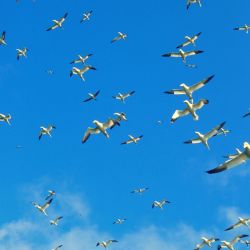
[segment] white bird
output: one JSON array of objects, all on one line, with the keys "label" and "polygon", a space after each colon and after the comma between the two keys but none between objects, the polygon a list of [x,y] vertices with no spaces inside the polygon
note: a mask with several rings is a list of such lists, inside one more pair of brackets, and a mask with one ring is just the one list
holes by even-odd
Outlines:
[{"label": "white bird", "polygon": [[63,245],[61,245],[63,244],[59,245],[55,248],[51,249],[53,250],[57,250],[60,249]]},{"label": "white bird", "polygon": [[207,173],[212,174],[217,173],[230,169],[239,165],[246,162],[250,157],[250,145],[248,142],[244,142],[243,147],[244,147],[244,151],[233,158],[232,158],[221,164],[217,167],[208,171],[207,172]]},{"label": "white bird", "polygon": [[50,31],[53,30],[57,28],[62,28],[62,25],[66,18],[67,18],[68,14],[69,13],[65,13],[64,16],[57,20],[52,20],[54,23],[54,25],[53,25],[46,30],[46,31]]},{"label": "white bird", "polygon": [[84,135],[82,139],[82,143],[85,143],[89,138],[91,134],[97,134],[102,133],[104,134],[106,138],[108,138],[110,137],[107,131],[105,131],[115,125],[121,125],[113,119],[110,118],[106,121],[108,122],[103,123],[96,120],[93,121],[93,124],[97,125],[96,126],[95,128],[89,127],[88,128]]},{"label": "white bird", "polygon": [[196,110],[198,110],[202,108],[203,106],[208,104],[209,102],[209,101],[205,99],[201,99],[198,103],[195,104],[191,103],[187,100],[184,101],[185,105],[186,103],[186,108],[183,110],[176,110],[173,115],[171,119],[171,123],[173,123],[178,119],[181,117],[191,114],[192,115],[194,120],[196,121],[200,118],[199,117],[196,113]]},{"label": "white bird", "polygon": [[74,67],[72,69],[70,73],[70,77],[74,74],[78,75],[84,82],[85,80],[83,76],[83,74],[87,72],[87,71],[91,69],[92,70],[96,70],[96,68],[92,66],[88,65],[85,66],[81,69]]},{"label": "white bird", "polygon": [[149,189],[150,188],[145,187],[147,188],[140,188],[132,190],[131,193],[135,193],[140,194],[144,193],[145,191]]},{"label": "white bird", "polygon": [[171,57],[182,58],[183,63],[186,63],[186,57],[195,55],[205,52],[201,50],[196,50],[188,51],[186,52],[181,49],[179,49],[179,52],[172,52],[161,55],[164,57]]},{"label": "white bird", "polygon": [[165,199],[161,200],[163,201],[154,201],[152,205],[152,208],[158,207],[162,209],[164,208],[162,207],[166,204],[170,203],[171,202]]},{"label": "white bird", "polygon": [[234,28],[234,30],[245,31],[248,35],[248,30],[250,29],[250,25],[244,24],[246,25]]},{"label": "white bird", "polygon": [[41,130],[39,136],[39,141],[41,139],[43,135],[50,135],[48,136],[52,137],[51,133],[52,129],[56,129],[57,128],[53,125],[49,125],[47,128],[42,126],[40,128]]},{"label": "white bird", "polygon": [[12,118],[10,114],[6,115],[2,114],[0,114],[0,121],[2,121],[8,123],[10,125],[11,125],[10,122],[11,117]]},{"label": "white bird", "polygon": [[50,220],[50,225],[53,225],[57,226],[59,221],[63,218],[63,216],[59,216],[57,217],[53,220]]},{"label": "white bird", "polygon": [[127,144],[133,143],[137,144],[139,140],[140,141],[142,139],[143,135],[137,136],[139,137],[133,137],[132,135],[128,135],[128,136],[130,139],[121,143],[122,145]]},{"label": "white bird", "polygon": [[223,241],[225,240],[221,241],[222,244],[218,245],[218,248],[216,249],[220,250],[222,248],[228,248],[230,250],[234,250],[234,244],[238,242],[241,238],[248,237],[248,235],[244,234],[240,235],[239,235],[233,238],[230,242],[227,241]]},{"label": "white bird", "polygon": [[226,130],[228,129],[221,128],[217,134],[215,135],[222,135],[226,136],[227,134],[231,132],[231,130]]},{"label": "white bird", "polygon": [[198,250],[202,248],[206,245],[211,248],[212,246],[211,244],[217,241],[219,241],[219,239],[217,238],[209,238],[209,239],[205,237],[201,237],[202,241],[200,244],[197,244],[194,250]]},{"label": "white bird", "polygon": [[94,54],[88,54],[84,56],[84,57],[80,55],[78,55],[78,59],[76,59],[69,63],[71,64],[75,64],[80,63],[85,64],[86,60],[87,60]]},{"label": "white bird", "polygon": [[238,153],[232,154],[231,154],[224,156],[224,158],[233,159],[238,156],[238,155],[242,153],[242,151],[237,148],[236,147],[236,152]]},{"label": "white bird", "polygon": [[123,223],[128,219],[124,218],[122,219],[117,219],[117,220],[112,223],[114,224],[122,224]]},{"label": "white bird", "polygon": [[205,86],[208,82],[214,78],[214,75],[212,75],[202,80],[197,83],[196,83],[191,86],[186,85],[185,83],[181,83],[180,86],[182,88],[178,89],[174,89],[167,91],[163,92],[167,94],[180,95],[187,95],[191,101],[192,99],[193,101],[192,93],[200,89]]},{"label": "white bird", "polygon": [[117,41],[123,39],[121,40],[125,40],[127,36],[127,35],[121,32],[118,32],[118,36],[117,36],[110,42],[113,43]]},{"label": "white bird", "polygon": [[93,11],[92,10],[86,13],[83,13],[83,16],[80,22],[81,23],[87,20],[90,20],[90,17]]},{"label": "white bird", "polygon": [[82,102],[87,102],[92,100],[96,100],[94,101],[98,100],[96,98],[100,92],[100,90],[99,90],[95,93],[88,93],[89,97],[89,98],[86,99]]},{"label": "white bird", "polygon": [[37,202],[32,202],[33,206],[36,208],[42,213],[46,216],[47,216],[46,210],[50,205],[53,200],[54,199],[50,199],[50,200],[45,203],[45,204],[41,206],[36,203]]},{"label": "white bird", "polygon": [[46,197],[45,200],[48,200],[49,199],[57,193],[53,190],[48,190],[48,194],[49,193]]},{"label": "white bird", "polygon": [[248,223],[250,222],[250,218],[245,218],[245,219],[241,217],[238,217],[238,222],[231,226],[225,229],[224,231],[228,231],[236,228],[241,226],[245,226],[249,228],[249,224]]},{"label": "white bird", "polygon": [[186,10],[187,9],[188,10],[191,4],[199,4],[200,7],[202,7],[201,1],[199,0],[187,0]]},{"label": "white bird", "polygon": [[241,240],[240,243],[245,244],[246,244],[247,247],[250,246],[250,241],[246,240]]},{"label": "white bird", "polygon": [[29,49],[28,48],[24,48],[22,49],[16,49],[17,51],[17,60],[21,59],[20,58],[21,56],[22,58],[22,56],[27,58],[27,53]]},{"label": "white bird", "polygon": [[119,242],[116,240],[109,240],[107,241],[97,242],[96,246],[101,246],[105,248],[107,248],[110,244],[114,242]]},{"label": "white bird", "polygon": [[7,32],[3,31],[1,36],[0,39],[0,45],[7,45],[6,40],[6,33]]},{"label": "white bird", "polygon": [[209,148],[208,140],[212,137],[213,137],[218,134],[218,133],[223,126],[224,126],[225,122],[224,122],[220,124],[215,127],[207,133],[205,134],[204,135],[199,132],[196,131],[195,133],[198,137],[199,138],[192,139],[184,142],[184,143],[189,144],[194,144],[203,143],[207,148],[208,150]]},{"label": "white bird", "polygon": [[115,96],[113,96],[113,98],[121,101],[124,103],[125,103],[125,99],[129,97],[135,93],[135,91],[131,91],[131,92],[123,94],[119,93]]},{"label": "white bird", "polygon": [[181,44],[176,47],[178,49],[186,46],[190,44],[193,44],[191,45],[196,46],[195,43],[195,42],[198,38],[200,36],[201,32],[198,33],[191,37],[189,36],[185,36],[186,41],[185,42]]}]

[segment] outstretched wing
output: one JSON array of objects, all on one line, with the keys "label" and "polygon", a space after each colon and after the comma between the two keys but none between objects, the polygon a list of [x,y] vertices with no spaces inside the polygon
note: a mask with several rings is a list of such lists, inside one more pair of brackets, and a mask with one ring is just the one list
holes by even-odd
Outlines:
[{"label": "outstretched wing", "polygon": [[163,92],[166,94],[181,95],[185,94],[184,90],[178,89],[173,89],[171,90]]},{"label": "outstretched wing", "polygon": [[166,57],[178,57],[176,58],[181,57],[180,53],[175,52],[172,52],[164,54],[161,56]]},{"label": "outstretched wing", "polygon": [[202,80],[199,82],[195,84],[190,87],[190,91],[193,92],[205,86],[214,76],[213,74],[212,76],[210,76],[207,78],[203,80]]},{"label": "outstretched wing", "polygon": [[193,108],[196,110],[200,109],[205,105],[209,103],[209,100],[203,99],[201,99],[198,103],[193,105]]},{"label": "outstretched wing", "polygon": [[241,234],[243,235],[239,235],[234,238],[230,243],[233,244],[237,243],[241,238],[244,238],[250,236],[246,234]]},{"label": "outstretched wing", "polygon": [[100,133],[100,130],[97,128],[93,128],[89,127],[85,133],[82,139],[82,143],[85,143],[89,138],[91,134],[96,134]]},{"label": "outstretched wing", "polygon": [[205,51],[198,50],[195,50],[191,51],[185,52],[186,56],[191,56],[199,54],[204,52]]},{"label": "outstretched wing", "polygon": [[217,135],[220,130],[225,124],[225,122],[222,122],[222,123],[213,128],[212,130],[205,134],[205,138],[208,139],[216,135]]},{"label": "outstretched wing", "polygon": [[171,119],[171,123],[175,123],[174,122],[181,117],[185,116],[189,114],[189,111],[186,109],[182,110],[176,110],[173,115]]},{"label": "outstretched wing", "polygon": [[43,210],[46,210],[50,205],[53,200],[54,199],[51,199],[45,203],[42,207]]}]

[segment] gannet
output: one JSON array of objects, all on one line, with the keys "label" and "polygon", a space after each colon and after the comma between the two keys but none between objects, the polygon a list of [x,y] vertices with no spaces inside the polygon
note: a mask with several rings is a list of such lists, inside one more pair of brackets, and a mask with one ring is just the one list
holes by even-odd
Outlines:
[{"label": "gannet", "polygon": [[188,10],[191,4],[195,4],[195,3],[199,4],[200,7],[202,7],[201,1],[199,0],[187,0],[186,10],[187,9]]},{"label": "gannet", "polygon": [[184,143],[189,144],[195,144],[202,143],[207,147],[205,148],[210,149],[209,147],[208,140],[212,137],[213,137],[218,134],[218,133],[223,126],[224,126],[225,122],[222,122],[222,123],[213,128],[212,130],[205,134],[204,135],[199,132],[195,132],[195,133],[198,137],[199,138],[192,139],[184,142]]},{"label": "gannet", "polygon": [[125,40],[127,36],[127,35],[121,32],[118,32],[118,36],[117,36],[110,42],[113,43],[117,41],[122,39]]},{"label": "gannet", "polygon": [[27,56],[28,48],[24,48],[22,49],[16,49],[17,51],[17,59],[18,61],[21,56],[22,58],[22,56],[27,58]]},{"label": "gannet", "polygon": [[215,136],[220,135],[224,135],[225,136],[232,131],[230,130],[226,130],[228,129],[221,128]]},{"label": "gannet", "polygon": [[47,134],[48,135],[51,137],[52,137],[51,133],[52,129],[56,129],[57,128],[53,125],[49,125],[47,128],[42,126],[40,128],[41,130],[39,136],[39,141],[42,137],[42,136]]},{"label": "gannet", "polygon": [[81,23],[87,20],[90,20],[90,17],[93,11],[92,10],[88,12],[83,14],[83,16],[80,22]]},{"label": "gannet", "polygon": [[212,174],[217,173],[230,169],[239,165],[246,162],[250,157],[250,146],[248,142],[244,142],[243,147],[244,147],[244,151],[233,158],[228,160],[222,164],[215,168],[208,171],[207,172],[207,173]]},{"label": "gannet", "polygon": [[176,47],[178,49],[186,46],[190,44],[193,44],[191,45],[196,46],[195,43],[195,42],[198,38],[200,36],[201,32],[198,33],[191,37],[187,36],[185,36],[186,41],[185,42],[181,44]]},{"label": "gannet", "polygon": [[250,246],[250,241],[246,240],[241,240],[240,243],[245,244],[246,244],[247,247]]},{"label": "gannet", "polygon": [[60,220],[64,217],[63,216],[59,216],[57,217],[53,220],[50,220],[50,225],[54,225],[57,226],[59,221]]},{"label": "gannet", "polygon": [[83,102],[87,102],[92,100],[96,100],[94,101],[98,100],[96,98],[100,92],[100,90],[97,91],[97,92],[93,94],[94,93],[88,93],[89,96],[91,96],[83,101]]},{"label": "gannet", "polygon": [[161,200],[163,201],[154,201],[152,205],[152,208],[158,207],[162,209],[163,209],[163,206],[168,203],[169,203],[171,202],[165,199]]},{"label": "gannet", "polygon": [[172,52],[161,55],[164,57],[173,57],[182,58],[183,63],[186,63],[186,57],[195,55],[205,52],[200,50],[196,50],[188,51],[186,52],[181,49],[179,49],[179,52]]},{"label": "gannet", "polygon": [[234,28],[234,30],[245,31],[248,35],[248,30],[250,29],[250,25],[244,24],[246,25]]},{"label": "gannet", "polygon": [[236,228],[241,226],[245,226],[249,228],[249,227],[248,223],[250,222],[250,218],[245,218],[245,219],[241,217],[238,217],[238,222],[231,226],[225,229],[224,231],[228,231]]},{"label": "gannet", "polygon": [[46,30],[47,31],[53,30],[59,27],[62,28],[62,25],[68,15],[68,13],[65,13],[63,17],[62,17],[58,20],[52,20],[54,23],[54,25],[53,25]]},{"label": "gannet", "polygon": [[141,194],[143,193],[150,188],[147,187],[145,188],[140,188],[132,190],[131,193],[134,193]]},{"label": "gannet", "polygon": [[11,125],[10,122],[11,117],[12,118],[10,114],[6,115],[2,114],[0,114],[0,121],[2,121],[8,123],[10,125]]},{"label": "gannet", "polygon": [[48,194],[49,193],[45,199],[46,200],[50,199],[50,198],[56,194],[57,193],[53,190],[48,190]]},{"label": "gannet", "polygon": [[114,224],[122,224],[123,223],[128,219],[124,218],[122,219],[117,219],[117,220],[112,223]]},{"label": "gannet", "polygon": [[78,55],[78,59],[76,59],[71,62],[70,63],[70,64],[74,64],[81,63],[85,64],[86,60],[90,58],[88,57],[90,57],[94,54],[88,54],[84,56],[84,57],[80,55]]},{"label": "gannet", "polygon": [[81,69],[74,67],[72,69],[70,73],[70,77],[74,74],[78,75],[84,82],[85,80],[83,76],[83,74],[87,72],[87,71],[91,69],[92,70],[96,70],[96,68],[92,66],[88,65],[85,66]]},{"label": "gannet", "polygon": [[55,248],[51,249],[53,250],[57,250],[60,249],[63,245],[61,245],[63,244],[59,245]]},{"label": "gannet", "polygon": [[82,143],[85,143],[87,141],[91,134],[97,134],[102,133],[107,137],[105,138],[109,138],[109,135],[106,130],[109,128],[110,128],[115,125],[121,125],[118,122],[114,121],[114,119],[109,118],[106,123],[102,123],[96,120],[93,121],[93,124],[97,125],[96,126],[95,128],[89,127],[88,128],[84,135],[82,139]]},{"label": "gannet", "polygon": [[209,101],[205,99],[201,99],[198,103],[195,104],[191,103],[187,100],[184,101],[185,105],[186,103],[186,108],[183,110],[176,110],[173,115],[171,119],[171,123],[173,123],[178,119],[181,117],[191,114],[193,117],[193,119],[197,121],[199,118],[200,117],[196,114],[196,110],[198,110],[202,108],[205,105],[209,103]]},{"label": "gannet", "polygon": [[241,151],[237,148],[236,149],[237,154],[236,152],[236,154],[232,154],[224,156],[223,157],[225,158],[232,159],[236,157],[243,152]]},{"label": "gannet", "polygon": [[119,100],[120,100],[124,103],[125,103],[125,99],[129,97],[135,93],[135,91],[131,91],[131,92],[123,94],[119,93],[115,96],[112,97],[116,99]]},{"label": "gannet", "polygon": [[222,244],[218,245],[217,249],[220,250],[222,248],[228,248],[230,250],[234,250],[234,246],[233,245],[238,242],[241,238],[248,237],[248,235],[244,234],[240,235],[239,235],[232,239],[230,242],[226,241],[221,241]]},{"label": "gannet", "polygon": [[212,245],[211,244],[217,241],[219,241],[219,239],[217,238],[211,238],[209,239],[205,237],[201,237],[202,241],[200,244],[197,244],[194,250],[198,250],[202,248],[206,245],[210,247],[211,249]]},{"label": "gannet", "polygon": [[4,31],[3,30],[2,35],[0,38],[0,45],[7,45],[6,40],[5,42],[6,37],[5,39],[6,35],[6,32]]},{"label": "gannet", "polygon": [[114,242],[119,242],[116,240],[109,240],[107,241],[97,242],[96,246],[104,246],[102,247],[107,248],[110,244]]},{"label": "gannet", "polygon": [[46,202],[43,206],[38,205],[36,202],[32,202],[33,206],[36,208],[42,213],[46,216],[47,216],[46,210],[50,205],[53,200],[54,199],[50,199],[50,200]]},{"label": "gannet", "polygon": [[128,136],[130,139],[121,143],[122,145],[127,144],[133,143],[137,144],[139,140],[140,141],[142,139],[143,135],[141,135],[138,137],[133,137],[132,135],[128,135]]},{"label": "gannet", "polygon": [[214,75],[212,75],[202,80],[197,83],[196,83],[191,86],[186,85],[185,83],[181,83],[180,85],[181,89],[174,89],[167,91],[163,92],[167,94],[180,95],[187,95],[191,101],[192,99],[193,101],[192,93],[200,89],[206,85],[210,80],[214,78]]}]

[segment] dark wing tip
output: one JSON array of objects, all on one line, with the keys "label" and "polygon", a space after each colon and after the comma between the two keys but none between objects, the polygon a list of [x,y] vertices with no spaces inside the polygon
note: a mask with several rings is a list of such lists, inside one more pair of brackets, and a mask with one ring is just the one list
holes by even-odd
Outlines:
[{"label": "dark wing tip", "polygon": [[171,55],[171,53],[165,53],[167,54],[163,54],[162,57],[170,57]]},{"label": "dark wing tip", "polygon": [[174,91],[172,90],[168,91],[164,91],[163,93],[168,94],[174,94]]},{"label": "dark wing tip", "polygon": [[189,141],[184,141],[184,144],[192,144],[192,140],[187,140]]},{"label": "dark wing tip", "polygon": [[216,168],[206,171],[206,173],[211,174],[213,174],[221,172],[225,170],[226,169],[220,168]]},{"label": "dark wing tip", "polygon": [[198,54],[205,52],[201,50],[196,50],[195,53]]},{"label": "dark wing tip", "polygon": [[215,75],[211,75],[213,76],[209,76],[206,80],[205,83],[207,83],[214,78]]},{"label": "dark wing tip", "polygon": [[208,104],[209,102],[209,100],[205,99],[203,100],[204,104]]}]

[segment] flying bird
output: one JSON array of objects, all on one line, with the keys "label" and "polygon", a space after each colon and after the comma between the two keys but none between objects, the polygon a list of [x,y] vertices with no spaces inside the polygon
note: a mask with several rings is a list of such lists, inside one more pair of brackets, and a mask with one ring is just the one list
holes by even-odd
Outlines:
[{"label": "flying bird", "polygon": [[245,218],[245,219],[241,217],[238,217],[238,222],[231,226],[225,229],[224,231],[228,231],[236,228],[241,226],[245,226],[249,228],[249,224],[248,223],[250,222],[250,218]]},{"label": "flying bird", "polygon": [[121,40],[125,40],[127,36],[127,35],[121,32],[118,32],[118,36],[117,36],[110,42],[113,43],[117,41],[123,39]]},{"label": "flying bird", "polygon": [[92,66],[88,65],[85,66],[81,69],[75,67],[74,66],[70,72],[70,77],[74,74],[78,75],[84,82],[85,80],[83,76],[88,70],[96,70],[96,68]]},{"label": "flying bird", "polygon": [[49,199],[57,193],[53,190],[48,190],[48,194],[49,193],[46,197],[45,200],[48,200]]},{"label": "flying bird", "polygon": [[178,89],[174,89],[167,91],[163,92],[167,94],[180,95],[187,95],[191,101],[192,100],[193,100],[192,94],[196,91],[202,88],[203,87],[214,78],[214,75],[212,75],[202,80],[197,83],[196,83],[191,86],[186,85],[185,83],[181,83],[180,86],[182,88]]},{"label": "flying bird", "polygon": [[94,93],[88,93],[89,97],[89,98],[86,99],[82,102],[87,102],[92,100],[96,100],[94,101],[98,100],[96,98],[100,92],[100,90],[97,91],[97,92],[93,94]]},{"label": "flying bird", "polygon": [[212,247],[212,243],[217,242],[215,241],[219,241],[219,239],[217,238],[209,238],[209,239],[205,237],[201,237],[202,241],[200,244],[197,244],[194,250],[198,250],[202,248],[206,245],[210,247],[210,248]]},{"label": "flying bird", "polygon": [[131,193],[142,194],[150,188],[145,187],[147,188],[140,188],[132,190]]},{"label": "flying bird", "polygon": [[27,53],[29,49],[28,48],[25,48],[21,49],[16,49],[17,51],[17,60],[21,59],[20,58],[20,57],[24,57],[27,58]]},{"label": "flying bird", "polygon": [[232,131],[230,130],[226,130],[228,129],[221,128],[217,134],[214,136],[220,135],[224,135],[225,136]]},{"label": "flying bird", "polygon": [[68,14],[69,13],[65,13],[64,16],[57,20],[52,20],[54,23],[54,25],[53,25],[46,30],[46,31],[50,31],[53,30],[57,28],[62,28],[62,25],[66,18],[67,18]]},{"label": "flying bird", "polygon": [[133,143],[137,144],[139,140],[140,141],[142,139],[143,135],[137,136],[139,137],[133,137],[132,135],[128,135],[128,136],[130,139],[121,143],[122,145],[127,144]]},{"label": "flying bird", "polygon": [[61,245],[63,244],[59,245],[55,248],[51,249],[53,250],[57,250],[60,249],[63,245]]},{"label": "flying bird", "polygon": [[92,10],[88,12],[83,14],[83,16],[80,22],[81,23],[85,21],[90,20],[90,17],[93,11]]},{"label": "flying bird", "polygon": [[223,163],[217,167],[208,171],[207,172],[207,173],[212,174],[217,173],[230,169],[239,165],[246,162],[250,157],[250,145],[248,142],[244,142],[243,147],[244,147],[244,151],[233,158],[230,159]]},{"label": "flying bird", "polygon": [[115,96],[113,96],[113,98],[121,101],[124,103],[125,103],[125,99],[131,96],[135,93],[135,91],[131,91],[131,92],[123,94],[119,93]]},{"label": "flying bird", "polygon": [[33,206],[36,208],[42,213],[46,216],[48,216],[46,212],[46,210],[50,205],[53,200],[54,199],[50,199],[50,200],[45,203],[45,204],[41,206],[35,202],[32,202]]},{"label": "flying bird", "polygon": [[158,207],[162,209],[164,208],[162,207],[166,204],[170,203],[171,202],[165,199],[161,200],[163,201],[154,201],[152,205],[152,208]]},{"label": "flying bird", "polygon": [[199,0],[187,0],[186,10],[187,9],[188,10],[191,4],[199,4],[200,7],[202,7],[201,1]]},{"label": "flying bird", "polygon": [[199,138],[192,139],[184,142],[184,143],[189,144],[194,144],[203,143],[206,147],[208,150],[209,148],[208,140],[218,134],[220,130],[225,124],[225,122],[222,122],[222,123],[218,125],[208,132],[209,133],[204,134],[204,135],[199,132],[196,131],[195,133],[198,137]]},{"label": "flying bird", "polygon": [[128,219],[124,218],[122,219],[117,219],[117,220],[112,223],[114,224],[122,224],[123,223]]},{"label": "flying bird", "polygon": [[63,218],[63,216],[59,216],[57,217],[53,220],[50,220],[50,225],[53,225],[57,226],[59,221]]},{"label": "flying bird", "polygon": [[12,118],[10,114],[6,115],[2,114],[0,114],[0,121],[2,121],[8,123],[10,125],[11,125],[10,122],[11,117]]},{"label": "flying bird", "polygon": [[119,241],[115,240],[109,240],[107,241],[97,242],[96,246],[101,246],[105,248],[107,248],[110,244],[115,242],[115,243]]},{"label": "flying bird", "polygon": [[247,247],[250,246],[250,241],[246,240],[241,240],[240,243],[245,244],[246,244]]},{"label": "flying bird", "polygon": [[6,33],[7,32],[3,31],[1,36],[0,39],[0,45],[7,45],[6,40]]},{"label": "flying bird", "polygon": [[78,55],[78,59],[76,59],[70,62],[70,64],[75,64],[80,63],[85,64],[86,60],[87,60],[94,54],[88,54],[84,56]]},{"label": "flying bird", "polygon": [[209,101],[205,99],[201,99],[198,103],[195,104],[191,103],[187,100],[184,101],[185,105],[186,103],[186,108],[183,110],[176,110],[173,115],[171,119],[171,123],[173,123],[178,119],[181,117],[191,114],[192,115],[194,120],[196,121],[200,118],[199,117],[196,113],[196,111],[202,108],[203,106],[208,104],[209,102]]},{"label": "flying bird", "polygon": [[182,58],[183,63],[186,63],[186,58],[189,56],[191,56],[199,54],[205,52],[201,50],[196,50],[188,51],[186,52],[181,49],[179,49],[179,52],[172,52],[161,55],[164,57],[169,57]]},{"label": "flying bird", "polygon": [[176,47],[178,49],[186,46],[190,44],[193,44],[191,45],[196,46],[195,43],[195,42],[198,38],[200,36],[201,32],[198,33],[191,37],[189,36],[185,36],[186,41],[185,42],[181,44]]},{"label": "flying bird", "polygon": [[223,244],[218,245],[217,249],[220,250],[222,248],[228,248],[230,250],[234,250],[234,244],[238,242],[238,240],[239,242],[241,238],[248,237],[248,235],[244,234],[240,235],[239,235],[233,238],[230,242],[226,241],[224,241],[224,240],[220,242]]},{"label": "flying bird", "polygon": [[244,24],[246,25],[234,28],[234,30],[245,31],[248,35],[248,30],[250,29],[250,25]]},{"label": "flying bird", "polygon": [[42,126],[40,128],[41,130],[39,136],[39,141],[41,139],[43,135],[50,135],[48,136],[52,137],[51,133],[52,129],[56,129],[57,128],[53,125],[49,125],[47,128]]}]

